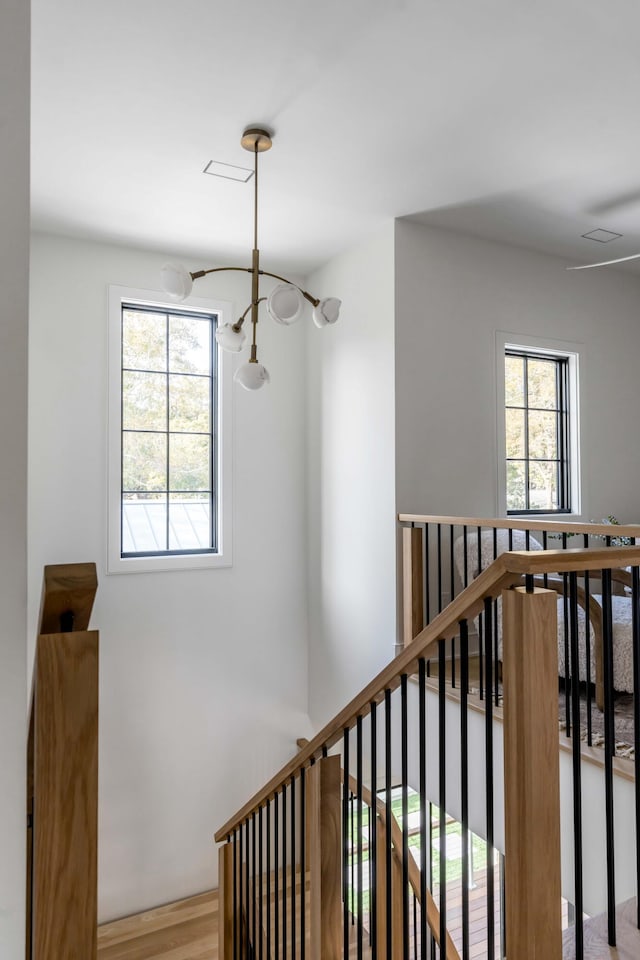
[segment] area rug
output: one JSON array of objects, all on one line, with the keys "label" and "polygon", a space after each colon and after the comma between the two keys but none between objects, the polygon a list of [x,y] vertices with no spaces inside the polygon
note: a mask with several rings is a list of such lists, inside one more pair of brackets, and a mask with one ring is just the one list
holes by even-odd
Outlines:
[{"label": "area rug", "polygon": [[[614,706],[615,738],[616,742],[616,755],[623,758],[633,760],[635,756],[634,745],[634,715],[633,694],[620,693],[615,695]],[[588,705],[584,685],[581,685],[580,698],[580,738],[582,742],[588,743],[588,706],[590,706],[591,718],[591,746],[604,749],[604,713],[597,708],[593,697]],[[561,683],[559,694],[559,718],[561,733],[565,730],[567,706],[565,692]]]}]

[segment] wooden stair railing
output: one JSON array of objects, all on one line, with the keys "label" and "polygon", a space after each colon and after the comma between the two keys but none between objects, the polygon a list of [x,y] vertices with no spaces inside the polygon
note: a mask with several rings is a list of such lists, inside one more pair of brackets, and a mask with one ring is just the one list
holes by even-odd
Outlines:
[{"label": "wooden stair railing", "polygon": [[99,632],[87,630],[97,587],[96,564],[82,563],[46,566],[34,667],[27,758],[27,875],[26,960],[92,960],[96,957],[97,941],[98,658]]},{"label": "wooden stair railing", "polygon": [[[533,535],[545,545],[550,537],[554,542],[561,541],[564,549],[581,544],[585,547],[592,540],[606,541],[609,546],[640,541],[640,524],[586,523],[561,520],[527,519],[522,517],[486,518],[407,514],[400,514],[398,518],[402,528],[402,646],[409,644],[426,623],[425,613],[429,608],[427,597],[440,605],[443,600],[442,592],[453,595],[455,581],[463,577],[453,560],[454,542],[460,539],[473,542],[480,533],[494,535],[508,533],[510,537],[520,534]],[[592,597],[585,597],[585,590],[578,590],[579,604],[585,611],[593,634],[595,699],[600,711],[604,704],[604,684],[602,654],[603,638],[602,609]],[[631,586],[629,574],[624,570],[612,570],[613,593],[623,594]],[[561,595],[567,588],[561,584],[550,585]],[[485,544],[484,557],[491,556],[491,542]],[[521,549],[521,545],[514,545],[511,550]],[[429,529],[432,537],[429,548]]]},{"label": "wooden stair railing", "polygon": [[[330,767],[335,771],[329,779],[338,783],[326,797],[334,812],[324,822],[334,822],[333,828],[322,830],[323,818],[309,811],[308,832],[320,830],[321,841],[305,863],[313,871],[331,878],[332,890],[327,903],[321,885],[310,888],[311,910],[316,910],[331,934],[326,943],[311,939],[312,960],[336,960],[343,955],[341,935],[343,913],[336,906],[340,893],[339,864],[343,855],[341,831],[335,827],[335,808],[339,801],[340,757],[327,752],[342,740],[344,750],[350,732],[399,686],[429,658],[443,652],[441,642],[456,639],[462,621],[468,621],[501,597],[503,602],[504,662],[505,883],[507,956],[525,960],[562,960],[560,905],[560,796],[559,792],[556,609],[556,591],[534,587],[534,578],[545,575],[640,566],[640,546],[503,553],[426,626],[373,680],[215,834],[216,842],[235,840],[264,809],[302,772],[309,778]],[[225,905],[233,898],[233,844],[227,841],[221,851],[220,881]],[[240,921],[224,908],[228,921],[221,932],[219,960],[232,960],[234,924]],[[418,864],[408,864],[408,880],[414,890],[421,889]],[[426,903],[430,930],[438,929],[436,904]],[[447,935],[447,958],[456,955]],[[396,820],[395,844],[400,845],[400,828]],[[244,960],[241,938],[237,940],[241,948],[236,960]],[[243,872],[242,856],[235,863]],[[244,876],[249,877],[248,859]]]}]

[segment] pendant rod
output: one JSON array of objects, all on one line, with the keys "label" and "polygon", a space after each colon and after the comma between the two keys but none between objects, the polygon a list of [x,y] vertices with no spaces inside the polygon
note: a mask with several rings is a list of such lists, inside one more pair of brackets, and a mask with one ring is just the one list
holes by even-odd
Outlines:
[{"label": "pendant rod", "polygon": [[259,273],[258,226],[258,158],[259,146],[257,138],[254,144],[254,243],[252,259],[252,296],[251,315],[252,329],[251,362],[257,362],[257,345],[256,341],[257,333],[259,299]]},{"label": "pendant rod", "polygon": [[254,149],[254,155],[255,159],[254,164],[254,245],[254,249],[258,249],[258,143],[256,142]]}]

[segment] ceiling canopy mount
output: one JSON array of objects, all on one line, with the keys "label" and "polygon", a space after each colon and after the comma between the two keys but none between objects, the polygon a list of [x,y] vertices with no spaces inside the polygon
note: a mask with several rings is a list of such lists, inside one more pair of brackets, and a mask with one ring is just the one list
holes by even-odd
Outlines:
[{"label": "ceiling canopy mount", "polygon": [[250,127],[244,130],[241,140],[241,146],[246,150],[252,153],[259,152],[265,152],[271,149],[272,145],[272,136],[266,129],[257,127]]}]

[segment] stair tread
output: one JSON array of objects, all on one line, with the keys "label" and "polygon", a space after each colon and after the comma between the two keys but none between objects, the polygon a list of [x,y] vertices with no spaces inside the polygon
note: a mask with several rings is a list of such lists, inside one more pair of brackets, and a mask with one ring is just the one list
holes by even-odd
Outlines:
[{"label": "stair tread", "polygon": [[[618,905],[616,912],[616,933],[617,947],[608,946],[608,926],[606,912],[584,921],[584,960],[605,960],[610,957],[619,960],[636,960],[640,955],[640,931],[637,927],[637,916],[636,897]],[[573,926],[563,933],[563,960],[575,960],[575,932]]]}]

